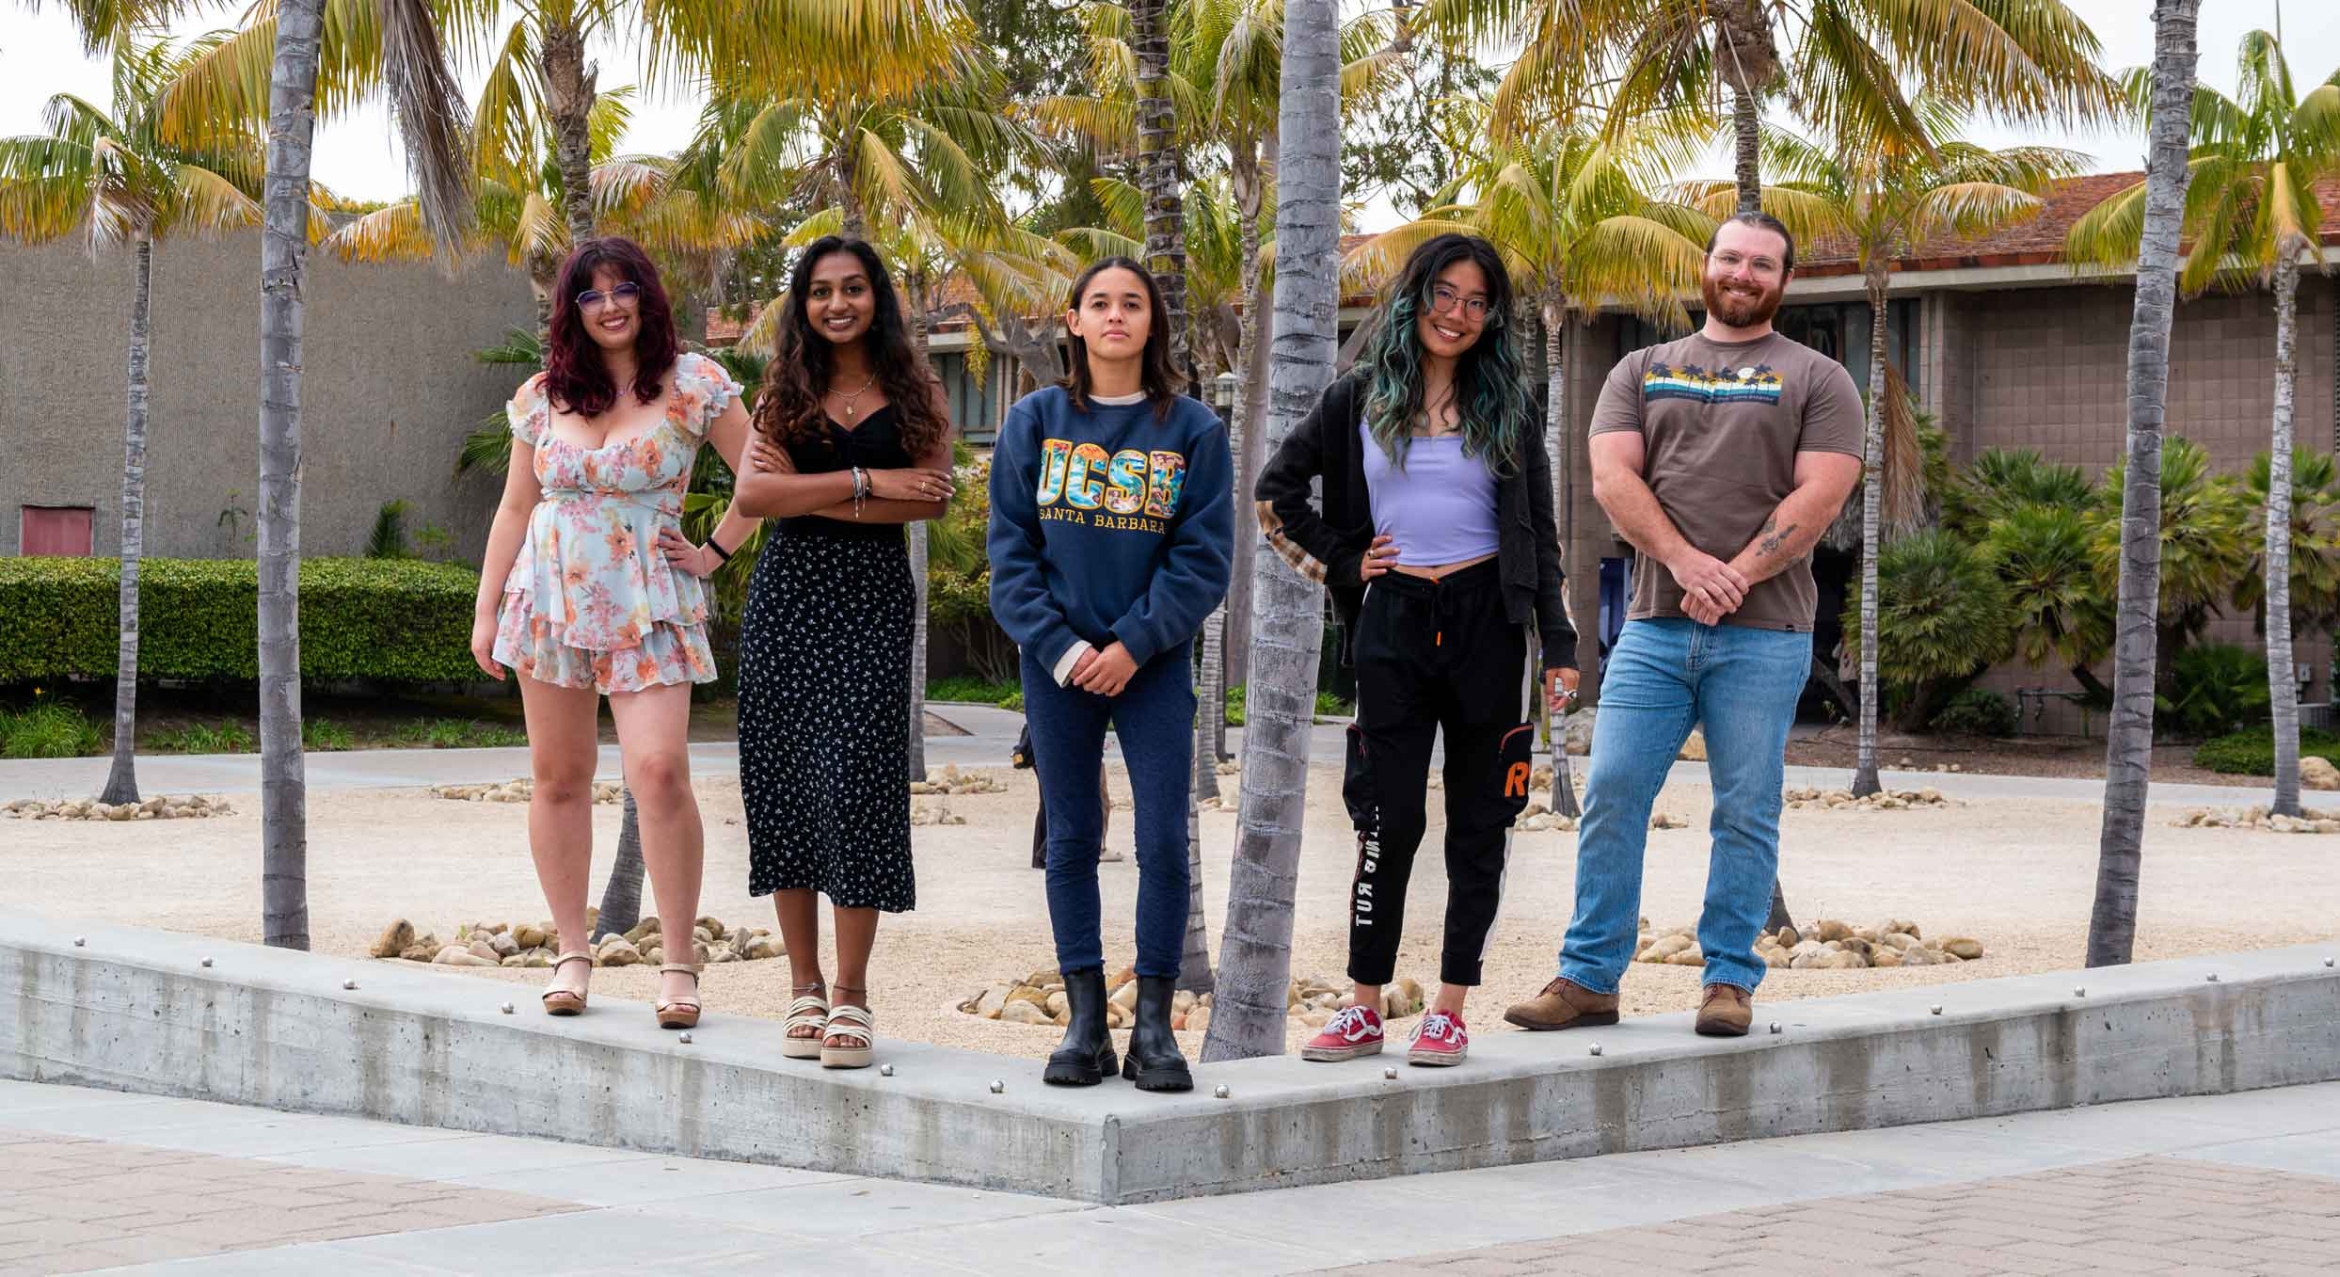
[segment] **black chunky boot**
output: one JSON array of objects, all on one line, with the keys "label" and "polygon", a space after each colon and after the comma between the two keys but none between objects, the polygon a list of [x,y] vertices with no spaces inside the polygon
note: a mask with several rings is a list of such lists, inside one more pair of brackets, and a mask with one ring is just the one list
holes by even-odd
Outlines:
[{"label": "black chunky boot", "polygon": [[1174,977],[1138,977],[1134,1027],[1123,1065],[1123,1076],[1144,1091],[1180,1092],[1192,1090],[1193,1080],[1171,1026]]},{"label": "black chunky boot", "polygon": [[1071,1086],[1094,1086],[1116,1071],[1117,1059],[1107,1024],[1107,994],[1102,969],[1095,968],[1065,973],[1065,995],[1069,1013],[1067,1031],[1058,1049],[1050,1055],[1043,1073],[1044,1083]]}]

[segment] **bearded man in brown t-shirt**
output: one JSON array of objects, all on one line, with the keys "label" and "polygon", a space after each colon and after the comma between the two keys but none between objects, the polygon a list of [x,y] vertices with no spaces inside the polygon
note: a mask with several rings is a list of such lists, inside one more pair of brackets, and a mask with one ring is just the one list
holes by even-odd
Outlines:
[{"label": "bearded man in brown t-shirt", "polygon": [[1619,532],[1638,552],[1627,622],[1605,667],[1578,846],[1575,912],[1560,953],[1560,976],[1504,1018],[1525,1028],[1553,1029],[1616,1023],[1619,987],[1636,939],[1646,834],[1653,801],[1690,730],[1703,724],[1713,795],[1709,878],[1698,934],[1705,988],[1695,1030],[1716,1037],[1745,1034],[1752,1018],[1751,996],[1767,969],[1753,950],[1776,880],[1784,746],[1809,669],[1816,594],[1808,554],[1862,475],[1863,408],[1851,378],[1837,362],[1773,331],[1772,322],[1793,269],[1793,237],[1768,215],[1742,214],[1723,224],[1708,245],[1701,289],[1708,317],[1700,333],[1629,354],[1608,377],[1589,431],[1595,496]]}]

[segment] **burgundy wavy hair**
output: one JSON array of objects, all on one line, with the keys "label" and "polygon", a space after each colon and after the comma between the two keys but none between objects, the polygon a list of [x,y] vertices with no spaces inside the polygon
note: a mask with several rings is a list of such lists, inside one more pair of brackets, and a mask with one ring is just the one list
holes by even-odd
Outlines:
[{"label": "burgundy wavy hair", "polygon": [[544,378],[548,401],[556,409],[591,418],[611,409],[619,398],[600,346],[586,333],[577,295],[594,287],[595,271],[604,267],[640,288],[633,394],[642,405],[658,402],[666,374],[676,364],[678,348],[670,301],[654,264],[638,244],[620,236],[585,239],[564,261],[554,286]]}]

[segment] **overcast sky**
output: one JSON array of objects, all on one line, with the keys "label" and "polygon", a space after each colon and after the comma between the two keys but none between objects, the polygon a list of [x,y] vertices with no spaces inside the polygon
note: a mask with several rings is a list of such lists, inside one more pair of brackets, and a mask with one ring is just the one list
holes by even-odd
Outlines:
[{"label": "overcast sky", "polygon": [[[46,6],[36,14],[10,4],[0,11],[0,136],[39,130],[41,106],[52,93],[74,92],[104,104],[107,93],[104,63],[83,57],[60,6]],[[2239,39],[2252,27],[2274,27],[2279,6],[2286,49],[2296,78],[2317,83],[2340,67],[2340,4],[2317,0],[2214,0],[2202,11],[2200,75],[2209,83],[2231,91]],[[409,189],[403,162],[383,109],[374,105],[320,127],[314,168],[316,179],[348,197],[392,199]],[[2106,65],[2119,69],[2150,61],[2152,38],[2149,0],[2072,0],[2103,41]],[[2098,171],[2142,167],[2143,139],[2140,134],[2076,135],[2032,129],[2016,131],[1984,121],[1971,132],[1973,140],[1994,147],[2026,142],[2063,145],[2092,154]],[[653,153],[675,150],[686,141],[700,105],[696,96],[679,94],[638,99],[627,150]],[[605,42],[595,49],[604,87],[639,81],[639,51]],[[242,10],[228,5],[179,28],[183,35],[230,23]],[[1362,210],[1366,230],[1381,229],[1396,219],[1385,205]],[[1715,174],[1727,177],[1727,165],[1718,161]]]}]

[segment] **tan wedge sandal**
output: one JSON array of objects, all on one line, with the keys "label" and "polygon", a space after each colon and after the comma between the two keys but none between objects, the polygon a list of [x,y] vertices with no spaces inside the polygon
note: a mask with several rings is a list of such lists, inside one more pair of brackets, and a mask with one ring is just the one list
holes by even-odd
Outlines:
[{"label": "tan wedge sandal", "polygon": [[[587,1009],[587,993],[563,988],[549,988],[541,995],[546,1014],[553,1016],[577,1016]],[[580,951],[560,954],[553,963],[552,970],[556,979],[560,969],[564,964],[574,961],[586,962],[590,971],[594,960],[590,953]]]},{"label": "tan wedge sandal", "polygon": [[[688,1029],[697,1025],[701,1012],[700,1003],[694,997],[687,1000],[679,999],[655,1004],[654,1009],[659,1027],[666,1029]],[[695,992],[699,977],[699,967],[695,964],[668,963],[661,966],[661,974],[672,973],[689,974],[693,979]]]},{"label": "tan wedge sandal", "polygon": [[[825,1026],[819,1058],[824,1069],[856,1069],[869,1067],[873,1059],[873,1037],[874,1023],[871,1011],[865,1006],[841,1003],[832,1012]],[[843,1039],[843,1046],[829,1045],[830,1040]]]},{"label": "tan wedge sandal", "polygon": [[[826,986],[812,985],[816,992],[797,996],[789,1006],[781,1047],[782,1057],[792,1059],[821,1059],[823,1054],[823,1032],[829,1020],[829,1004],[826,998]],[[811,1029],[811,1034],[799,1034],[799,1029]]]}]

